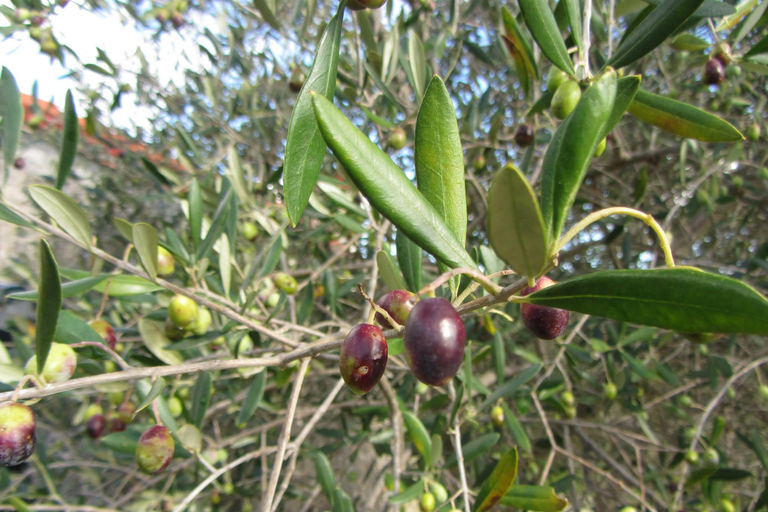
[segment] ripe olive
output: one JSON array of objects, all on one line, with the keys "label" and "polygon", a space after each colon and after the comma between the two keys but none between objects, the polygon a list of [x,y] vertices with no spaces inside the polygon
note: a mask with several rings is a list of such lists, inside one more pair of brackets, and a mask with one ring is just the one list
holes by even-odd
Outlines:
[{"label": "ripe olive", "polygon": [[[522,304],[521,309],[521,315],[524,323],[528,330],[536,337],[546,340],[551,340],[560,336],[567,326],[569,319],[569,311],[532,304]],[[555,282],[543,275],[538,281],[534,287],[527,287],[523,289],[520,295],[525,296],[555,284]]]},{"label": "ripe olive", "polygon": [[704,73],[704,83],[710,85],[719,85],[725,78],[725,72],[723,64],[717,59],[713,58],[706,62]]},{"label": "ripe olive", "polygon": [[103,320],[93,320],[89,322],[89,326],[105,341],[112,350],[114,350],[117,342],[116,334],[114,328],[107,322]]},{"label": "ripe olive", "polygon": [[141,471],[148,474],[155,474],[160,472],[167,468],[170,463],[173,456],[175,445],[173,438],[168,428],[160,425],[154,425],[146,430],[140,437],[136,449],[135,455],[138,466]]},{"label": "ripe olive", "polygon": [[94,439],[97,439],[102,436],[106,428],[107,424],[106,418],[101,414],[97,414],[88,419],[86,429],[88,436]]},{"label": "ripe olive", "polygon": [[[417,300],[416,295],[406,290],[393,290],[380,297],[376,304],[389,314],[392,319],[400,325],[404,325]],[[392,327],[382,314],[378,313],[375,316],[376,323],[387,329]]]},{"label": "ripe olive", "polygon": [[386,368],[388,356],[388,347],[386,339],[378,326],[367,324],[358,324],[348,334],[342,344],[339,365],[341,374],[345,382],[352,391],[357,394],[364,394],[370,391],[380,380]]},{"label": "ripe olive", "polygon": [[530,145],[533,141],[534,137],[534,133],[533,129],[531,125],[527,123],[523,123],[518,126],[515,133],[514,137],[515,141],[518,145],[522,147],[526,147]]},{"label": "ripe olive", "polygon": [[36,442],[35,416],[32,410],[26,405],[15,402],[0,403],[0,466],[15,466],[20,464],[30,457],[35,450]]}]

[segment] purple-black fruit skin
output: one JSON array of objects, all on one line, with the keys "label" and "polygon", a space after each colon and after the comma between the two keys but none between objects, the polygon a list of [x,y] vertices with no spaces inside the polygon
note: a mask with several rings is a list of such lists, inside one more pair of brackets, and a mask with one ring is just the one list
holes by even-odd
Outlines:
[{"label": "purple-black fruit skin", "polygon": [[96,414],[89,419],[87,423],[86,429],[88,434],[90,438],[96,439],[100,437],[104,432],[106,428],[106,420],[104,416],[100,414]]},{"label": "purple-black fruit skin", "polygon": [[449,301],[442,298],[429,298],[419,301],[413,308],[405,325],[404,342],[405,352],[412,372],[419,381],[432,386],[441,386],[448,382],[455,376],[462,364],[464,357],[466,334],[464,323]]},{"label": "purple-black fruit skin", "polygon": [[[561,335],[567,326],[569,319],[569,311],[539,305],[529,304],[523,304],[521,307],[521,315],[524,323],[528,330],[535,336],[541,339],[548,340],[554,339]],[[538,281],[534,287],[527,287],[523,289],[520,295],[525,296],[555,284],[555,282],[543,275]]]},{"label": "purple-black fruit skin", "polygon": [[160,425],[153,425],[143,432],[139,439],[136,452],[136,458],[140,469],[147,474],[156,474],[165,470],[172,460],[174,451],[174,442],[169,430],[167,427]]},{"label": "purple-black fruit skin", "polygon": [[[0,424],[0,466],[16,466],[22,463],[34,453],[36,444],[36,435],[34,414],[28,406],[14,402],[7,402],[0,405],[3,410],[0,416],[3,420]],[[21,424],[14,422],[14,420],[23,420]],[[16,415],[16,418],[9,418],[8,415]]]},{"label": "purple-black fruit skin", "polygon": [[704,82],[709,85],[719,85],[725,79],[725,72],[723,64],[717,59],[713,58],[708,61],[705,66],[704,77]]},{"label": "purple-black fruit skin", "polygon": [[370,391],[380,380],[386,368],[388,357],[388,347],[386,339],[378,326],[367,324],[358,324],[348,333],[341,347],[339,366],[341,375],[350,389],[357,394],[364,394]]},{"label": "purple-black fruit skin", "polygon": [[[392,290],[377,300],[377,305],[384,309],[398,324],[404,325],[416,301],[416,295],[406,290]],[[375,318],[376,323],[387,329],[392,327],[388,321],[380,313],[376,313]]]},{"label": "purple-black fruit skin", "polygon": [[533,129],[530,124],[524,123],[519,125],[515,133],[514,137],[517,144],[522,147],[526,147],[530,145],[533,141],[534,134]]}]

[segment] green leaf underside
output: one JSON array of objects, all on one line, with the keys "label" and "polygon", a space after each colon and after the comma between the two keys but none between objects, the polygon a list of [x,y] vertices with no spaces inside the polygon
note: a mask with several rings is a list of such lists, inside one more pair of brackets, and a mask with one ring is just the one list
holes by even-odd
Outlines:
[{"label": "green leaf underside", "polygon": [[[120,274],[116,275],[110,274],[101,274],[97,277],[104,277],[103,281],[95,284],[92,288],[99,293],[103,293],[107,291],[110,297],[120,297],[143,294],[161,290],[162,288],[154,283],[138,276]],[[65,278],[75,280],[83,280],[91,276],[88,272],[74,269],[62,268],[61,273]],[[106,289],[109,282],[109,290]]]},{"label": "green leaf underside", "polygon": [[581,16],[581,6],[579,0],[563,0],[564,5],[569,25],[571,29],[571,34],[577,45],[579,52],[583,52],[583,36]]},{"label": "green leaf underside", "polygon": [[91,228],[85,211],[72,199],[60,191],[44,185],[34,185],[28,189],[33,199],[67,234],[87,248],[90,248],[91,240]]},{"label": "green leaf underside", "polygon": [[549,246],[538,201],[534,192],[527,180],[517,168],[512,165],[507,165],[494,177],[488,196],[488,234],[491,245],[498,256],[510,265],[514,271],[523,276],[537,277],[546,264]]},{"label": "green leaf underside", "polygon": [[158,237],[154,228],[148,224],[144,223],[138,223],[133,226],[132,237],[142,266],[153,281],[157,279],[158,251]]},{"label": "green leaf underside", "polygon": [[42,373],[55,335],[57,323],[63,300],[59,270],[55,258],[49,245],[45,240],[41,239],[39,248],[40,252],[40,272],[39,295],[36,314],[35,350],[37,363],[37,372]]},{"label": "green leaf underside", "polygon": [[414,242],[441,261],[453,268],[461,267],[476,268],[475,264],[464,248],[455,238],[438,213],[421,194],[396,164],[361,132],[328,100],[319,94],[314,94],[314,107],[320,129],[326,142],[358,188],[378,211]]},{"label": "green leaf underside", "polygon": [[[96,276],[75,280],[62,285],[62,293],[64,298],[75,296],[89,290],[109,277],[108,275],[103,274]],[[33,290],[29,291],[11,294],[7,296],[9,299],[35,301],[38,297],[38,290]]]},{"label": "green leaf underside", "polygon": [[558,512],[564,509],[568,504],[568,500],[558,495],[552,487],[543,486],[521,485],[514,485],[502,499],[500,503],[503,505],[533,512]]},{"label": "green leaf underside", "polygon": [[585,91],[575,109],[560,125],[556,131],[544,157],[541,193],[541,209],[549,240],[554,243],[562,231],[573,203],[596,149],[604,134],[614,107],[616,94],[616,74],[612,69],[601,76]]},{"label": "green leaf underside", "polygon": [[527,302],[638,324],[685,332],[744,333],[762,335],[768,335],[768,300],[751,287],[737,280],[709,273],[690,267],[676,267],[667,269],[645,270],[617,270],[598,272],[557,284],[526,297]]},{"label": "green leaf underside", "polygon": [[[698,8],[694,14],[697,17],[719,17],[728,16],[736,12],[736,8],[733,6],[720,0],[705,0],[702,5]],[[662,4],[664,0],[642,0],[646,3],[654,6],[658,6]]]},{"label": "green leaf underside", "polygon": [[62,145],[59,158],[56,185],[56,189],[61,189],[70,173],[76,155],[79,133],[79,128],[77,115],[71,90],[68,90],[66,95],[63,126],[62,141]]},{"label": "green leaf underside", "polygon": [[627,110],[634,116],[665,131],[687,138],[708,142],[730,142],[744,140],[743,134],[726,120],[688,104],[641,90],[639,90]]},{"label": "green leaf underside", "polygon": [[604,138],[615,128],[632,103],[640,87],[641,79],[640,75],[630,75],[617,80],[617,84],[616,97],[613,108],[604,132]]},{"label": "green leaf underside", "polygon": [[326,145],[320,132],[313,112],[311,91],[322,94],[331,99],[335,92],[337,70],[341,37],[343,10],[333,17],[323,33],[312,68],[297,98],[290,122],[285,154],[283,174],[285,199],[288,215],[294,226],[299,222],[321,171]]},{"label": "green leaf underside", "polygon": [[512,486],[516,478],[518,462],[518,456],[517,449],[513,448],[505,453],[497,464],[492,473],[483,484],[479,492],[475,502],[474,512],[485,512],[489,510],[504,497]]},{"label": "green leaf underside", "polygon": [[382,250],[376,254],[376,262],[382,279],[386,287],[391,291],[405,288],[405,284],[401,275],[389,254]]},{"label": "green leaf underside", "polygon": [[702,4],[705,0],[667,0],[662,4],[654,9],[618,47],[607,65],[619,68],[629,65],[654,50],[690,18]]},{"label": "green leaf underside", "polygon": [[557,67],[571,75],[575,75],[575,70],[560,32],[558,28],[556,20],[547,0],[519,0],[519,5],[523,15],[525,22],[534,38],[544,54]]},{"label": "green leaf underside", "polygon": [[415,166],[417,185],[419,191],[441,216],[459,243],[463,244],[466,238],[467,218],[464,159],[455,108],[443,81],[435,75],[430,82],[419,110],[415,132]]}]

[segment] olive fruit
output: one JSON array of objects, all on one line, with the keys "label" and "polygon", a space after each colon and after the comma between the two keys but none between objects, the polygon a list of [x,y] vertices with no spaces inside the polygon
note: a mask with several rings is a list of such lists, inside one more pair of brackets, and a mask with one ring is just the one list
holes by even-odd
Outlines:
[{"label": "olive fruit", "polygon": [[618,391],[617,386],[611,382],[607,382],[604,386],[603,392],[604,396],[607,400],[613,400],[616,398]]},{"label": "olive fruit", "polygon": [[720,461],[720,456],[718,451],[714,447],[710,447],[705,451],[704,456],[704,461],[706,465],[711,466],[717,466]]},{"label": "olive fruit", "polygon": [[160,472],[167,468],[170,463],[173,456],[175,445],[173,438],[168,428],[160,425],[154,425],[143,432],[138,441],[135,455],[138,466],[141,471],[147,474],[155,474]]},{"label": "olive fruit", "polygon": [[359,324],[352,328],[342,343],[339,364],[340,372],[347,386],[356,394],[364,394],[368,392],[378,383],[386,368],[388,356],[388,347],[386,339],[378,326],[367,324]]},{"label": "olive fruit", "polygon": [[132,421],[133,417],[136,407],[130,402],[122,402],[117,408],[117,413],[121,421],[127,425]]},{"label": "olive fruit", "polygon": [[466,335],[464,324],[450,302],[442,298],[429,298],[420,301],[414,306],[405,324],[404,341],[405,352],[411,371],[418,380],[428,385],[439,386],[448,383],[457,373],[464,359]]},{"label": "olive fruit", "polygon": [[347,7],[352,10],[377,9],[381,7],[387,0],[348,0]]},{"label": "olive fruit", "polygon": [[693,450],[689,450],[685,455],[684,457],[686,461],[687,462],[691,465],[695,465],[698,464],[699,460],[699,456],[697,452]]},{"label": "olive fruit", "polygon": [[431,485],[431,491],[434,495],[437,504],[445,503],[449,499],[449,495],[446,489],[442,484],[436,482]]},{"label": "olive fruit", "polygon": [[173,256],[168,250],[161,246],[158,246],[158,260],[157,271],[158,275],[162,277],[166,277],[170,276],[174,273],[175,267],[175,261]]},{"label": "olive fruit", "polygon": [[83,421],[88,421],[92,416],[103,414],[103,408],[98,404],[90,404],[86,409],[83,416]]},{"label": "olive fruit", "polygon": [[34,413],[28,406],[15,402],[0,403],[0,466],[15,466],[21,464],[34,453],[36,443],[35,420]]},{"label": "olive fruit", "polygon": [[679,404],[683,407],[690,407],[693,405],[693,401],[691,397],[688,395],[683,395],[679,397]]},{"label": "olive fruit", "polygon": [[[569,311],[531,304],[522,304],[521,309],[521,314],[524,324],[533,335],[544,340],[551,340],[560,336],[567,326],[569,319]],[[556,283],[544,275],[538,281],[534,287],[527,287],[519,294],[523,297],[547,287],[554,285]]]},{"label": "olive fruit", "polygon": [[181,415],[183,411],[183,408],[181,400],[178,397],[174,396],[168,399],[168,407],[170,412],[172,416],[177,417]]},{"label": "olive fruit", "polygon": [[[378,299],[377,304],[389,314],[392,319],[400,325],[404,325],[417,300],[416,295],[406,290],[394,290],[387,293]],[[390,328],[392,327],[382,314],[376,312],[375,319],[376,323],[385,328]]]},{"label": "olive fruit", "polygon": [[254,241],[257,237],[258,233],[258,229],[255,223],[249,222],[244,222],[241,228],[241,232],[244,237],[245,238],[250,241]]},{"label": "olive fruit", "polygon": [[554,93],[565,81],[567,79],[567,75],[563,71],[558,68],[553,66],[550,70],[547,79],[547,91]]},{"label": "olive fruit", "polygon": [[186,327],[193,323],[198,315],[198,305],[191,299],[182,295],[175,295],[171,300],[168,307],[168,316],[173,324],[179,327]]},{"label": "olive fruit", "polygon": [[563,120],[574,110],[581,97],[581,90],[579,85],[576,81],[568,79],[562,83],[554,94],[551,103],[551,109],[554,116],[558,119]]},{"label": "olive fruit", "polygon": [[533,128],[530,124],[524,123],[518,126],[515,132],[514,139],[517,144],[522,147],[527,147],[533,142],[534,136]]},{"label": "olive fruit", "polygon": [[502,406],[496,406],[491,410],[490,417],[492,422],[494,426],[499,427],[504,426],[504,412]]},{"label": "olive fruit", "polygon": [[210,327],[212,321],[212,317],[210,312],[207,308],[200,306],[198,309],[198,313],[197,318],[187,327],[196,335],[201,336],[207,333]]},{"label": "olive fruit", "polygon": [[171,15],[170,20],[175,29],[178,29],[185,24],[185,20],[182,14],[178,12],[175,12]]},{"label": "olive fruit", "polygon": [[637,512],[637,509],[634,507],[630,506],[626,506],[621,509],[620,512]]},{"label": "olive fruit", "polygon": [[166,319],[164,334],[169,340],[176,341],[181,340],[185,336],[186,332],[184,328],[179,326],[172,322],[170,318]]},{"label": "olive fruit", "polygon": [[725,499],[721,499],[720,504],[720,510],[723,512],[736,512],[736,508],[732,501],[729,500],[724,498]]},{"label": "olive fruit", "polygon": [[763,399],[768,400],[768,386],[764,385],[760,385],[758,389],[759,396]]},{"label": "olive fruit", "polygon": [[761,133],[761,128],[758,123],[754,122],[747,128],[745,132],[746,138],[753,142],[759,140]]},{"label": "olive fruit", "polygon": [[25,160],[21,157],[19,157],[15,159],[13,164],[14,168],[21,170],[25,167]]},{"label": "olive fruit", "polygon": [[276,287],[284,292],[289,295],[296,293],[298,286],[296,279],[292,276],[286,273],[280,272],[275,275],[273,279]]},{"label": "olive fruit", "polygon": [[[68,345],[60,343],[53,343],[51,347],[42,372],[40,376],[46,383],[59,383],[64,382],[70,379],[74,373],[77,365],[77,356],[73,349]],[[37,357],[33,355],[28,362],[25,369],[27,374],[37,374]]]},{"label": "olive fruit", "polygon": [[295,67],[291,73],[289,80],[289,89],[293,92],[298,93],[302,88],[306,79],[306,78],[300,67]]},{"label": "olive fruit", "polygon": [[89,418],[86,425],[86,429],[88,436],[94,439],[97,439],[102,436],[106,428],[107,424],[106,418],[101,414],[96,414]]},{"label": "olive fruit", "polygon": [[126,428],[126,423],[122,421],[120,414],[114,411],[111,411],[106,418],[108,428],[110,432],[123,432]]},{"label": "olive fruit", "polygon": [[422,495],[420,502],[420,510],[423,512],[431,512],[434,510],[436,503],[435,497],[432,493],[428,492]]},{"label": "olive fruit", "polygon": [[717,59],[724,67],[730,64],[732,60],[731,57],[731,49],[729,44],[722,42],[716,46],[713,52],[714,59]]},{"label": "olive fruit", "polygon": [[523,415],[527,414],[529,412],[533,405],[529,397],[523,396],[518,399],[516,403],[518,411]]},{"label": "olive fruit", "polygon": [[403,148],[406,144],[407,140],[407,136],[405,131],[400,127],[395,127],[389,135],[388,143],[389,147],[395,150],[399,150]]},{"label": "olive fruit", "polygon": [[704,72],[704,83],[710,85],[718,85],[723,82],[725,76],[724,65],[718,60],[713,58],[707,61]]},{"label": "olive fruit", "polygon": [[603,138],[598,145],[595,151],[594,156],[596,158],[600,157],[603,153],[605,151],[607,144],[607,139]]},{"label": "olive fruit", "polygon": [[476,171],[478,171],[483,170],[486,166],[486,160],[484,156],[482,155],[478,155],[473,161],[473,166]]},{"label": "olive fruit", "polygon": [[572,392],[568,391],[566,391],[561,394],[561,399],[563,403],[567,406],[574,406],[575,402],[575,398]]},{"label": "olive fruit", "polygon": [[103,320],[93,320],[89,322],[89,326],[107,343],[110,349],[114,350],[117,342],[117,339],[114,328],[107,322]]}]

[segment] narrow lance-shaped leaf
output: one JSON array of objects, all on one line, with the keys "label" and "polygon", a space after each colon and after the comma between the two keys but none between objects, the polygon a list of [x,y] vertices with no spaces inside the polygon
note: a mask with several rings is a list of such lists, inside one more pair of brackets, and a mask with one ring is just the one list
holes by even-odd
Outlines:
[{"label": "narrow lance-shaped leaf", "polygon": [[516,51],[520,53],[523,62],[530,76],[538,80],[539,77],[538,68],[535,61],[533,51],[528,40],[523,34],[517,21],[514,15],[510,12],[506,6],[502,6],[502,20],[506,34],[509,43],[513,44]]},{"label": "narrow lance-shaped leaf", "polygon": [[434,76],[430,82],[418,114],[415,132],[415,167],[418,190],[441,216],[459,243],[464,244],[467,226],[467,211],[465,181],[464,158],[454,105],[443,82],[438,76]]},{"label": "narrow lance-shaped leaf", "polygon": [[192,391],[192,408],[190,420],[196,426],[200,429],[209,404],[212,385],[212,378],[209,372],[202,372],[198,377]]},{"label": "narrow lance-shaped leaf", "polygon": [[20,136],[24,115],[24,111],[19,90],[15,79],[11,72],[7,68],[3,67],[0,76],[0,118],[2,118],[2,136],[4,172],[6,178],[11,163],[14,159]]},{"label": "narrow lance-shaped leaf", "polygon": [[690,18],[702,4],[705,0],[666,0],[663,4],[654,9],[619,46],[607,64],[617,68],[629,65],[654,50]]},{"label": "narrow lance-shaped leaf", "polygon": [[417,96],[420,100],[424,95],[427,79],[427,64],[423,45],[418,35],[414,30],[410,30],[408,34],[408,52],[410,65],[414,83],[414,88]]},{"label": "narrow lance-shaped leaf", "polygon": [[414,243],[404,234],[398,233],[396,240],[397,256],[398,262],[408,290],[415,293],[421,289],[422,285],[422,250],[418,245]]},{"label": "narrow lance-shaped leaf", "polygon": [[635,117],[668,132],[687,138],[708,142],[730,142],[744,140],[744,136],[733,125],[721,118],[688,104],[641,90],[638,90],[628,110]]},{"label": "narrow lance-shaped leaf", "polygon": [[199,183],[196,178],[193,178],[189,189],[188,198],[189,218],[193,247],[198,248],[201,242],[202,232],[203,206],[202,194]]},{"label": "narrow lance-shaped leaf", "polygon": [[253,382],[250,387],[245,400],[242,404],[241,407],[237,422],[238,428],[244,428],[255,412],[262,399],[265,387],[267,372],[264,370],[254,377]]},{"label": "narrow lance-shaped leaf", "polygon": [[62,135],[62,144],[59,157],[56,185],[56,189],[61,189],[71,170],[76,154],[79,135],[79,128],[77,115],[71,90],[68,90],[66,94]]},{"label": "narrow lance-shaped leaf", "polygon": [[49,244],[42,238],[40,244],[40,276],[39,291],[36,314],[35,350],[37,363],[37,373],[42,373],[55,335],[57,322],[63,300],[62,296],[61,283],[58,266]]},{"label": "narrow lance-shaped leaf", "polygon": [[334,491],[336,487],[336,482],[331,463],[325,454],[319,451],[313,454],[317,479],[327,499],[332,503],[334,496]]},{"label": "narrow lance-shaped leaf", "polygon": [[549,6],[548,0],[518,0],[526,24],[541,50],[554,65],[571,75],[575,75],[575,70],[560,32],[553,13]]},{"label": "narrow lance-shaped leaf", "polygon": [[153,281],[157,279],[158,251],[158,237],[156,231],[151,225],[144,223],[138,223],[133,226],[132,233],[133,242],[135,246],[142,266],[149,276]]},{"label": "narrow lance-shaped leaf", "polygon": [[[63,298],[66,298],[78,295],[89,290],[103,281],[107,279],[108,275],[104,274],[72,281],[62,285],[62,294]],[[36,301],[39,295],[38,290],[34,290],[25,292],[15,293],[6,296],[11,299],[20,300]]]},{"label": "narrow lance-shaped leaf", "polygon": [[87,248],[91,246],[91,228],[85,211],[72,199],[60,191],[44,185],[34,185],[29,188],[31,197],[67,234]]},{"label": "narrow lance-shaped leaf", "polygon": [[762,335],[768,335],[768,299],[746,284],[731,278],[704,272],[694,267],[679,267],[650,270],[616,270],[593,273],[554,285],[525,297],[526,302],[614,319],[620,321],[684,332],[744,333]]},{"label": "narrow lance-shaped leaf", "polygon": [[413,185],[398,166],[362,133],[326,98],[315,93],[314,98],[315,113],[323,136],[331,149],[357,187],[375,208],[413,241],[447,265],[453,268],[461,267],[476,268],[475,263],[447,226],[440,215]]},{"label": "narrow lance-shaped leaf", "polygon": [[165,387],[165,382],[163,378],[157,378],[153,383],[151,388],[147,394],[143,398],[139,405],[136,408],[133,415],[134,417],[141,411],[151,404],[152,401],[159,396],[162,391]]},{"label": "narrow lance-shaped leaf", "polygon": [[499,461],[491,474],[482,486],[475,501],[474,512],[485,512],[489,510],[502,499],[512,486],[516,478],[518,462],[518,451],[514,448],[505,453],[505,454]]},{"label": "narrow lance-shaped leaf", "polygon": [[533,512],[558,512],[564,510],[568,504],[568,500],[556,493],[555,488],[544,486],[520,485],[514,485],[502,499],[500,503],[503,505]]},{"label": "narrow lance-shaped leaf", "polygon": [[343,11],[339,11],[331,20],[324,32],[316,53],[315,60],[304,85],[298,96],[291,117],[286,145],[283,175],[286,206],[289,218],[294,226],[299,222],[320,173],[326,148],[323,138],[319,131],[313,110],[310,92],[314,91],[331,99],[335,91],[342,23]]},{"label": "narrow lance-shaped leaf", "polygon": [[617,80],[617,86],[616,97],[613,108],[604,132],[604,138],[612,131],[619,122],[632,103],[640,87],[641,79],[640,75],[630,75]]},{"label": "narrow lance-shaped leaf", "polygon": [[376,261],[379,272],[385,285],[390,291],[395,290],[402,289],[406,286],[400,273],[392,260],[390,255],[381,249],[376,255]]},{"label": "narrow lance-shaped leaf", "polygon": [[554,243],[561,232],[596,149],[603,137],[614,106],[616,94],[616,72],[609,68],[585,91],[575,109],[560,125],[556,131],[544,157],[541,194],[541,209],[549,240]]},{"label": "narrow lance-shaped leaf", "polygon": [[514,271],[523,276],[537,277],[547,262],[549,246],[544,224],[538,201],[534,192],[527,180],[517,168],[508,163],[493,179],[488,196],[487,219],[489,240],[496,254],[511,266]]},{"label": "narrow lance-shaped leaf", "polygon": [[581,15],[580,0],[564,0],[564,5],[572,36],[575,41],[578,48],[579,52],[583,52],[583,35]]},{"label": "narrow lance-shaped leaf", "polygon": [[424,459],[426,467],[431,467],[432,463],[431,456],[432,451],[431,442],[431,438],[423,424],[416,416],[406,411],[402,412],[404,422],[413,442],[417,449]]}]

